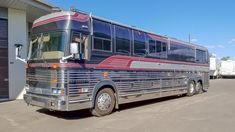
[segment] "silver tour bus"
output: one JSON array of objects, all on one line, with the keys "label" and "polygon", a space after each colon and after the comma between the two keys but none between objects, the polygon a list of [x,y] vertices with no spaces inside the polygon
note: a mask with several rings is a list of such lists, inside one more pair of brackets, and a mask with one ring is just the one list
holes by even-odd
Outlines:
[{"label": "silver tour bus", "polygon": [[208,51],[205,47],[185,42],[129,26],[78,11],[60,11],[39,18],[33,24],[31,35],[30,43],[28,47],[28,56],[27,61],[20,58],[20,53],[21,45],[16,45],[17,59],[24,61],[27,65],[26,88],[26,93],[23,98],[27,104],[57,111],[71,111],[85,109],[90,109],[93,115],[98,116],[103,116],[112,113],[113,109],[118,109],[119,105],[132,102],[177,95],[181,95],[185,94],[190,96],[207,91],[209,84],[209,66]]}]

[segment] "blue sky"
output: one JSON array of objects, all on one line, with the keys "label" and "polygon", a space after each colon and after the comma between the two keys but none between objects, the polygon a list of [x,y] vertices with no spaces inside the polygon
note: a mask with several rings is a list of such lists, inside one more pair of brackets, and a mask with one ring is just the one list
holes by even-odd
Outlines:
[{"label": "blue sky", "polygon": [[92,12],[96,16],[102,17],[140,28],[157,33],[157,34],[170,36],[181,40],[188,41],[189,34],[191,34],[191,41],[200,45],[206,46],[211,53],[215,53],[217,57],[230,56],[235,60],[235,0],[46,0],[50,3],[56,6],[61,7],[66,10],[69,10],[71,6],[73,6],[81,10],[88,12]]}]

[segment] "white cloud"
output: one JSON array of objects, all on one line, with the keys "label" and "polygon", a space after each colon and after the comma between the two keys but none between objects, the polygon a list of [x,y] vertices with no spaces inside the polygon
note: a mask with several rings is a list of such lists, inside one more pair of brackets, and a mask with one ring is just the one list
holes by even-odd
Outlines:
[{"label": "white cloud", "polygon": [[206,47],[210,49],[214,49],[216,47],[213,45],[206,45]]},{"label": "white cloud", "polygon": [[210,49],[221,48],[225,48],[225,46],[220,44],[216,45],[207,45],[206,47]]},{"label": "white cloud", "polygon": [[234,38],[229,41],[227,42],[230,44],[235,44],[235,38]]},{"label": "white cloud", "polygon": [[222,45],[217,45],[218,48],[224,48],[224,46]]},{"label": "white cloud", "polygon": [[198,39],[194,39],[196,38],[192,39],[191,38],[191,42],[198,42]]}]

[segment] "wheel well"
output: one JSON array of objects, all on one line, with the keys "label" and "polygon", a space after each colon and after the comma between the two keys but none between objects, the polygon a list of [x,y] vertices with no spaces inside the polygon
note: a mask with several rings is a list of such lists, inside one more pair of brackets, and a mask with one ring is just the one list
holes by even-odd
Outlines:
[{"label": "wheel well", "polygon": [[100,88],[99,89],[96,93],[96,96],[98,92],[105,88],[109,88],[112,89],[112,90],[115,94],[116,92],[113,86],[109,85],[105,85]]},{"label": "wheel well", "polygon": [[203,88],[203,84],[202,80],[198,80],[198,81],[202,86]]},{"label": "wheel well", "polygon": [[196,85],[196,81],[194,80],[189,80],[189,82],[187,83],[193,82],[194,84],[195,85]]}]

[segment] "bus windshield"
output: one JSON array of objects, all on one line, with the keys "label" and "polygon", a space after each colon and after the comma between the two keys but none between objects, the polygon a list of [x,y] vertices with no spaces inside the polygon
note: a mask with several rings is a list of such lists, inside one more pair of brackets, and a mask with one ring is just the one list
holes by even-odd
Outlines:
[{"label": "bus windshield", "polygon": [[47,33],[42,33],[34,35],[32,35],[30,42],[29,48],[28,59],[30,60],[34,60],[51,59],[59,59],[63,57],[64,57],[65,41],[66,43],[66,36],[65,32],[49,32]]}]

